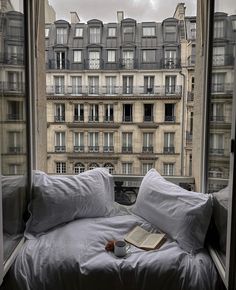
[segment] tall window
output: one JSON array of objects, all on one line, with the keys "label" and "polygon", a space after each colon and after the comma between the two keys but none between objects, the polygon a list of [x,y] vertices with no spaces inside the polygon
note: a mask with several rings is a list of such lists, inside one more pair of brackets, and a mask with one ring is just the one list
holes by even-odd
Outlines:
[{"label": "tall window", "polygon": [[111,61],[112,63],[116,61],[116,51],[114,50],[107,50],[107,60],[110,64]]},{"label": "tall window", "polygon": [[142,30],[142,36],[144,37],[148,37],[155,36],[155,27],[143,27]]},{"label": "tall window", "polygon": [[55,122],[64,122],[65,120],[65,104],[55,104],[55,119],[54,117]]},{"label": "tall window", "polygon": [[77,27],[75,29],[75,37],[83,37],[83,28]]},{"label": "tall window", "polygon": [[64,76],[54,76],[55,92],[55,94],[64,94],[65,90],[64,81]]},{"label": "tall window", "polygon": [[208,153],[215,155],[224,155],[224,134],[218,133],[211,133],[210,136],[210,149],[209,147],[210,152]]},{"label": "tall window", "polygon": [[134,41],[134,27],[128,26],[130,27],[123,27],[123,41],[126,42],[130,42]]},{"label": "tall window", "polygon": [[128,175],[132,174],[132,163],[122,163],[122,174],[127,174]]},{"label": "tall window", "polygon": [[55,152],[64,152],[66,151],[65,140],[65,132],[55,132]]},{"label": "tall window", "polygon": [[126,122],[132,122],[133,120],[133,105],[131,104],[123,104],[123,121]]},{"label": "tall window", "polygon": [[75,132],[74,135],[74,152],[84,152],[84,133],[82,132]]},{"label": "tall window", "polygon": [[148,50],[142,50],[142,61],[146,63],[154,63],[156,60],[156,51],[154,50],[150,50],[150,49]]},{"label": "tall window", "polygon": [[217,46],[218,47],[213,47],[213,65],[225,65],[225,47]]},{"label": "tall window", "polygon": [[144,122],[149,122],[153,121],[153,104],[144,104]]},{"label": "tall window", "polygon": [[224,21],[218,20],[214,22],[214,38],[223,38],[224,36]]},{"label": "tall window", "polygon": [[104,134],[104,150],[102,151],[107,152],[114,152],[113,136],[113,133],[111,132],[107,132],[105,133]]},{"label": "tall window", "polygon": [[65,69],[66,67],[65,56],[65,52],[61,51],[63,52],[56,52],[56,69]]},{"label": "tall window", "polygon": [[165,104],[165,121],[169,122],[171,121],[175,121],[174,108],[175,110],[175,104]]},{"label": "tall window", "polygon": [[14,101],[12,100],[7,102],[8,104],[8,112],[7,119],[10,120],[22,120],[23,118],[23,102],[21,101]]},{"label": "tall window", "polygon": [[165,53],[165,58],[164,60],[165,68],[175,68],[176,66],[177,59],[176,58],[176,50],[166,50]]},{"label": "tall window", "polygon": [[172,42],[176,41],[177,33],[177,31],[176,26],[175,26],[167,25],[169,26],[165,26],[165,41],[169,41]]},{"label": "tall window", "polygon": [[80,50],[74,50],[73,53],[73,61],[76,63],[80,63],[82,60],[82,51]]},{"label": "tall window", "polygon": [[72,94],[76,95],[78,94],[82,94],[82,77],[80,76],[72,76],[71,78],[72,90]]},{"label": "tall window", "polygon": [[89,121],[92,122],[98,122],[99,120],[99,105],[97,104],[90,104],[89,113]]},{"label": "tall window", "polygon": [[212,76],[212,92],[215,93],[221,93],[225,91],[225,73],[213,73]]},{"label": "tall window", "polygon": [[90,76],[88,77],[89,89],[89,94],[98,94],[99,92],[99,77],[97,76]]},{"label": "tall window", "polygon": [[8,75],[7,73],[8,79],[8,85],[7,89],[11,91],[22,91],[24,86],[23,85],[22,78],[22,74],[21,72],[13,71],[8,71]]},{"label": "tall window", "polygon": [[59,174],[65,174],[66,172],[66,162],[56,162],[56,173]]},{"label": "tall window", "polygon": [[132,133],[130,132],[126,132],[124,133],[123,131],[122,136],[122,152],[125,153],[131,153],[132,151]]},{"label": "tall window", "polygon": [[106,79],[106,94],[116,94],[116,77],[114,76],[107,76]]},{"label": "tall window", "polygon": [[176,91],[176,76],[166,76],[165,81],[165,88],[166,94],[174,94]]},{"label": "tall window", "polygon": [[90,51],[89,54],[89,69],[100,69],[100,52],[98,51]]},{"label": "tall window", "polygon": [[127,69],[133,69],[134,67],[134,51],[123,51],[122,54],[122,68]]},{"label": "tall window", "polygon": [[67,29],[65,28],[58,28],[56,29],[57,37],[57,44],[66,44],[67,42]]},{"label": "tall window", "polygon": [[164,153],[167,154],[171,154],[175,153],[174,140],[175,133],[169,132],[165,133],[164,134]]},{"label": "tall window", "polygon": [[145,95],[147,93],[149,94],[154,93],[154,76],[144,76],[144,91]]},{"label": "tall window", "polygon": [[123,93],[126,94],[132,94],[133,92],[133,76],[123,76]]},{"label": "tall window", "polygon": [[98,132],[89,132],[89,136],[88,134],[89,139],[88,142],[89,146],[88,150],[89,148],[89,152],[99,152],[99,144],[98,140],[99,134]]},{"label": "tall window", "polygon": [[174,164],[172,163],[165,163],[163,164],[164,168],[164,175],[169,176],[173,176],[174,174]]},{"label": "tall window", "polygon": [[22,133],[18,131],[14,131],[12,132],[8,132],[8,152],[11,153],[22,153],[23,149],[22,138]]},{"label": "tall window", "polygon": [[97,28],[93,27],[95,28],[91,28],[89,29],[90,37],[90,43],[100,43],[101,39],[101,35],[100,28]]},{"label": "tall window", "polygon": [[113,105],[111,104],[106,104],[105,107],[105,112],[104,121],[107,122],[113,122],[114,120],[114,112]]},{"label": "tall window", "polygon": [[210,118],[211,121],[216,122],[223,122],[224,120],[224,107],[223,103],[211,103]]},{"label": "tall window", "polygon": [[142,164],[142,175],[145,175],[148,171],[154,167],[153,163],[149,162],[146,162]]},{"label": "tall window", "polygon": [[153,153],[153,133],[143,133],[143,153]]},{"label": "tall window", "polygon": [[84,120],[84,104],[75,104],[74,107],[74,121],[83,122]]}]

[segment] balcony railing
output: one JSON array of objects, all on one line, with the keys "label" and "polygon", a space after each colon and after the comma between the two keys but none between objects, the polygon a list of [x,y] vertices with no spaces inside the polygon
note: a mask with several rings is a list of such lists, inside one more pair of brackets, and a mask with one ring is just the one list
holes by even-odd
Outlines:
[{"label": "balcony railing", "polygon": [[91,122],[98,122],[99,120],[99,116],[96,116],[92,115],[88,117],[88,121]]},{"label": "balcony railing", "polygon": [[218,55],[213,55],[213,57],[212,62],[213,66],[222,66],[233,65],[234,61],[234,59],[233,55],[217,54]]},{"label": "balcony railing", "polygon": [[173,69],[180,68],[180,59],[178,58],[164,58],[161,62],[162,68],[167,69]]},{"label": "balcony railing", "polygon": [[175,122],[176,121],[176,117],[174,116],[165,116],[165,122]]},{"label": "balcony railing", "polygon": [[112,116],[104,116],[104,122],[114,122],[114,117]]},{"label": "balcony railing", "polygon": [[227,93],[232,94],[233,88],[233,84],[229,83],[212,83],[212,93],[225,93],[223,94]]},{"label": "balcony railing", "polygon": [[122,153],[132,153],[132,146],[122,146]]},{"label": "balcony railing", "polygon": [[20,113],[16,114],[8,114],[7,116],[7,120],[14,121],[23,120],[23,118],[22,114],[18,114]]},{"label": "balcony railing", "polygon": [[131,116],[123,116],[123,122],[132,122],[133,121],[133,117]]},{"label": "balcony railing", "polygon": [[50,59],[46,64],[46,69],[52,69],[59,70],[70,69],[70,61],[67,59],[60,61],[54,59]]},{"label": "balcony railing", "polygon": [[11,153],[17,154],[18,153],[22,153],[23,151],[23,147],[19,146],[9,146],[8,148],[8,152]]},{"label": "balcony railing", "polygon": [[80,86],[81,90],[76,92],[73,86],[67,86],[61,85],[59,86],[47,86],[46,91],[48,95],[69,95],[67,96],[74,95],[97,95],[102,96],[107,95],[111,96],[122,95],[148,96],[156,97],[169,96],[180,97],[182,94],[182,85],[170,86],[153,86],[148,92],[146,86],[112,86],[112,88],[109,86]]},{"label": "balcony railing", "polygon": [[103,148],[103,152],[114,152],[114,146],[104,146]]},{"label": "balcony railing", "polygon": [[66,146],[55,146],[55,152],[66,152]]},{"label": "balcony railing", "polygon": [[84,152],[84,146],[74,146],[74,152]]},{"label": "balcony railing", "polygon": [[123,69],[136,69],[137,67],[137,62],[134,58],[130,58],[126,59],[122,58],[121,60],[120,58],[120,68]]},{"label": "balcony railing", "polygon": [[12,81],[2,82],[0,80],[0,91],[5,92],[3,93],[20,94],[24,94],[25,92],[25,83],[21,82],[10,82]]},{"label": "balcony railing", "polygon": [[88,151],[91,152],[99,152],[99,146],[88,146]]},{"label": "balcony railing", "polygon": [[153,116],[150,116],[146,115],[145,117],[144,115],[143,121],[146,122],[153,122],[153,118],[154,120]]},{"label": "balcony railing", "polygon": [[10,65],[24,65],[24,54],[20,53],[0,53],[0,63]]},{"label": "balcony railing", "polygon": [[215,155],[224,155],[224,149],[220,148],[222,149],[216,148],[210,148],[209,151],[210,154]]},{"label": "balcony railing", "polygon": [[153,153],[153,146],[146,146],[148,147],[144,146],[143,145],[142,152],[145,153]]},{"label": "balcony railing", "polygon": [[210,115],[210,120],[213,122],[224,122],[225,117],[224,116],[216,115],[212,115],[211,117]]},{"label": "balcony railing", "polygon": [[77,122],[84,122],[84,116],[82,115],[78,116],[80,115],[74,115],[74,121]]},{"label": "balcony railing", "polygon": [[65,115],[58,115],[54,116],[54,121],[57,122],[65,122]]},{"label": "balcony railing", "polygon": [[164,154],[174,154],[175,152],[175,147],[164,147],[163,150]]}]

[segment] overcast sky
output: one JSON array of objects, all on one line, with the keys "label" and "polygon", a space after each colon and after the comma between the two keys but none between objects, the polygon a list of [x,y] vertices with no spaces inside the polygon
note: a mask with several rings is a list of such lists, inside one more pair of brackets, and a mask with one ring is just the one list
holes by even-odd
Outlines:
[{"label": "overcast sky", "polygon": [[[197,0],[187,0],[183,1],[173,0],[49,0],[49,3],[55,8],[57,19],[63,19],[70,20],[70,11],[76,11],[78,14],[82,22],[86,22],[89,20],[94,18],[102,20],[104,22],[116,22],[116,12],[120,10],[124,11],[125,18],[130,17],[135,19],[139,22],[146,21],[161,21],[166,18],[173,16],[177,3],[184,2],[186,7],[186,15],[196,15],[196,6]],[[216,0],[217,11],[221,10],[230,14],[236,14],[236,0]],[[217,3],[218,2],[222,3],[223,7],[220,7]]]}]

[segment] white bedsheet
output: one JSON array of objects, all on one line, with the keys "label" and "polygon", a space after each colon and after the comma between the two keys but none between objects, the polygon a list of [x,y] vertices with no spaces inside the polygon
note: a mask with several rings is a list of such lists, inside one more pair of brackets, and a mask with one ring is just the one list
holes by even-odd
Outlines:
[{"label": "white bedsheet", "polygon": [[57,228],[38,238],[27,240],[11,269],[9,275],[10,285],[5,289],[18,290],[103,290],[200,290],[208,290],[219,289],[218,283],[219,279],[213,263],[206,250],[201,250],[197,254],[192,255],[182,250],[177,243],[168,239],[164,245],[158,250],[146,251],[131,246],[130,251],[126,258],[116,258],[112,253],[106,252],[104,248],[107,240],[123,238],[126,233],[136,225],[141,225],[145,228],[151,230],[150,224],[135,215],[122,215],[104,218],[93,218],[79,219]]}]

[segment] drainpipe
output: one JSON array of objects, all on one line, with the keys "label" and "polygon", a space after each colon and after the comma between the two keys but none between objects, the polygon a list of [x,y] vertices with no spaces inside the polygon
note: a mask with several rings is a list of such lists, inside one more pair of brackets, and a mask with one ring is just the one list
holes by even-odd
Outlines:
[{"label": "drainpipe", "polygon": [[184,136],[185,128],[184,124],[185,116],[185,107],[184,109],[185,101],[185,94],[186,88],[185,90],[186,84],[186,78],[185,74],[181,73],[183,72],[181,70],[179,73],[183,78],[183,82],[182,96],[183,96],[181,112],[182,114],[182,118],[181,123],[182,121],[181,134],[181,150],[180,154],[181,162],[180,175],[183,176],[183,175],[184,169],[183,171],[184,163]]}]

